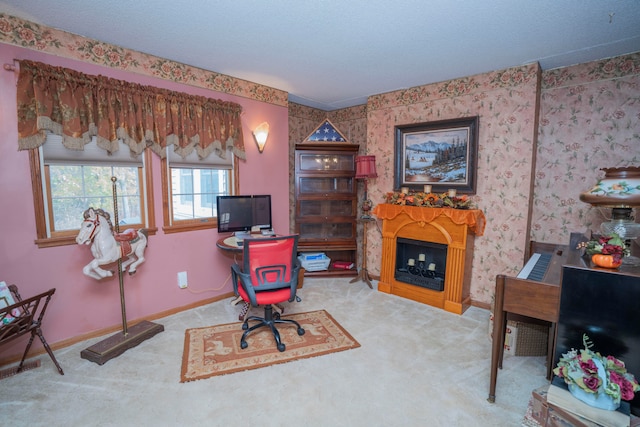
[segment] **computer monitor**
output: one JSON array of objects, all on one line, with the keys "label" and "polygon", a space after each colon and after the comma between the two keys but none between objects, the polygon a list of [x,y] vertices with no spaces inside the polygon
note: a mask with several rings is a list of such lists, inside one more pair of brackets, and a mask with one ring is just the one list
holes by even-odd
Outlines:
[{"label": "computer monitor", "polygon": [[217,196],[217,222],[218,232],[248,232],[253,228],[268,229],[272,229],[271,204],[271,199],[270,195],[230,195],[228,196]]}]

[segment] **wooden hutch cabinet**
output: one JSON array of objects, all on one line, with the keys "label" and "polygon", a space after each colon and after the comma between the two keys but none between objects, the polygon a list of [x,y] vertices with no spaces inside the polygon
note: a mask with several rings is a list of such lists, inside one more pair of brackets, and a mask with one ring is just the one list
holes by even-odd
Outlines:
[{"label": "wooden hutch cabinet", "polygon": [[[324,252],[331,260],[328,270],[305,272],[306,276],[348,276],[357,274],[357,183],[355,179],[355,159],[360,145],[348,143],[296,143],[295,162],[295,231],[300,235],[298,249],[300,253]],[[335,261],[345,261],[355,265],[351,270],[336,269],[332,266]]]}]

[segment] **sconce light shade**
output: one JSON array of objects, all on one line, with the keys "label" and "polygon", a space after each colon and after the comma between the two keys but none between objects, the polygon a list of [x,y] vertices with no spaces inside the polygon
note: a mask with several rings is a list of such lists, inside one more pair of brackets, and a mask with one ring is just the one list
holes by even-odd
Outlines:
[{"label": "sconce light shade", "polygon": [[263,122],[258,126],[254,129],[253,134],[257,144],[260,153],[262,153],[267,140],[268,135],[269,131],[269,125],[267,122]]},{"label": "sconce light shade", "polygon": [[376,167],[375,160],[375,155],[365,155],[363,156],[357,156],[355,160],[356,166],[356,172],[355,179],[362,179],[373,178],[377,177]]}]

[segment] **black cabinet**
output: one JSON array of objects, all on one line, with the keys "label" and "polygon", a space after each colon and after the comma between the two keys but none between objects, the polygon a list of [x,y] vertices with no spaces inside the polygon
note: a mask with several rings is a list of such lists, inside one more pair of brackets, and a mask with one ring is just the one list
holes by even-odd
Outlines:
[{"label": "black cabinet", "polygon": [[[640,379],[640,268],[634,267],[611,270],[592,268],[585,266],[563,265],[559,318],[557,329],[556,349],[554,356],[554,368],[562,355],[573,348],[583,349],[583,334],[587,334],[595,346],[591,349],[605,356],[612,355],[625,362],[628,371]],[[636,393],[635,398],[631,403],[632,414],[640,415],[640,393]]]}]

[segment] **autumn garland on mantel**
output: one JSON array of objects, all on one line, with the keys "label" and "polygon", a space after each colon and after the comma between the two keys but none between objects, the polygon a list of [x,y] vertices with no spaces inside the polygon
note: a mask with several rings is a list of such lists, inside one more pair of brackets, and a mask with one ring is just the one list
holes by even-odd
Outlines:
[{"label": "autumn garland on mantel", "polygon": [[386,203],[397,205],[440,208],[447,207],[458,209],[468,209],[473,208],[472,200],[466,195],[449,197],[448,193],[439,194],[420,192],[412,192],[408,193],[398,192],[387,192],[384,197]]}]

